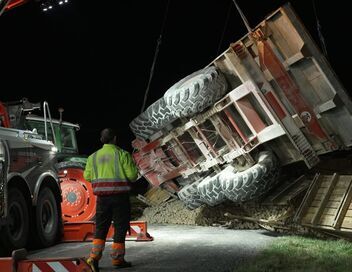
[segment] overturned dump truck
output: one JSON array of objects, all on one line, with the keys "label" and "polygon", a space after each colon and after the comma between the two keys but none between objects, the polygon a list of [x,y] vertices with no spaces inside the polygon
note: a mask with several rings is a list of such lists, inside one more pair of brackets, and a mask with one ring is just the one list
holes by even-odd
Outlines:
[{"label": "overturned dump truck", "polygon": [[296,162],[303,161],[307,170],[318,164],[324,154],[350,149],[352,144],[352,101],[332,70],[329,64],[305,29],[289,4],[275,11],[248,34],[233,44],[206,67],[182,79],[168,89],[162,97],[151,105],[130,123],[130,127],[136,137],[132,144],[135,149],[134,158],[141,174],[154,186],[159,186],[178,196],[188,208],[194,209],[203,204],[214,206],[228,200],[239,203],[258,199],[277,185],[279,171],[282,167]]}]

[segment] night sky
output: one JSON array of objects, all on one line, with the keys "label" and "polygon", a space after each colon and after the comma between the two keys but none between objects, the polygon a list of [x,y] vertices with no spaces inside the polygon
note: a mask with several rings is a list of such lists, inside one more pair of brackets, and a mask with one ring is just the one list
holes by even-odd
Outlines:
[{"label": "night sky", "polygon": [[[133,137],[128,125],[140,112],[156,45],[168,0],[139,1],[104,1],[70,0],[68,6],[43,14],[35,2],[31,2],[4,14],[0,17],[1,39],[0,48],[1,52],[0,67],[1,75],[0,101],[12,101],[27,97],[31,102],[48,101],[53,116],[58,118],[58,106],[64,107],[64,120],[82,125],[78,135],[79,147],[82,154],[89,154],[99,147],[99,131],[105,127],[112,127],[118,129],[120,146],[131,151],[130,143]],[[231,0],[170,0],[169,11],[163,34],[163,38],[147,102],[147,106],[153,103],[172,85],[184,77],[208,64],[232,42],[236,41],[246,34],[246,30]],[[351,50],[348,41],[350,33],[348,26],[351,17],[344,1],[316,1],[316,6],[327,48],[329,60],[333,68],[347,90],[351,90],[350,71],[349,67]],[[237,0],[252,26],[258,23],[268,14],[286,2],[281,0],[264,1],[260,0]],[[292,5],[315,41],[319,42],[312,0],[291,1]],[[222,36],[227,16],[228,24]]]}]

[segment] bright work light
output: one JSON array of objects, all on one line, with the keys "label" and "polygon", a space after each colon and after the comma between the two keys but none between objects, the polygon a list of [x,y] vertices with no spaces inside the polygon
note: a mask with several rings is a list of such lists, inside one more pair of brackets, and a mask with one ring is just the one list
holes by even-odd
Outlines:
[{"label": "bright work light", "polygon": [[62,6],[68,3],[70,1],[68,0],[38,0],[36,1],[40,3],[40,7],[43,12],[47,12],[51,10],[56,8],[57,7]]}]

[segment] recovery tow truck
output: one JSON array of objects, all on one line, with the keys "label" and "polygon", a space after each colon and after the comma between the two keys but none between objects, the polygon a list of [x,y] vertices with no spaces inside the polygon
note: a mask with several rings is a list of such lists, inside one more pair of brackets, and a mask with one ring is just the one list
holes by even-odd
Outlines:
[{"label": "recovery tow truck", "polygon": [[[60,241],[86,241],[92,238],[94,227],[92,220],[95,216],[96,198],[93,194],[91,184],[82,177],[87,157],[79,154],[76,139],[76,132],[79,128],[79,125],[63,121],[51,118],[48,102],[43,102],[44,116],[32,114],[41,108],[39,104],[30,103],[26,98],[16,102],[0,103],[0,143],[1,175],[0,186],[0,201],[2,225],[4,229],[1,233],[1,247],[8,253],[14,249],[28,246],[28,237],[33,236],[35,240],[39,241],[38,247],[46,247]],[[147,236],[145,222],[131,222],[131,231],[135,233],[129,236],[138,240],[151,240]],[[134,231],[138,225],[138,232]]]}]

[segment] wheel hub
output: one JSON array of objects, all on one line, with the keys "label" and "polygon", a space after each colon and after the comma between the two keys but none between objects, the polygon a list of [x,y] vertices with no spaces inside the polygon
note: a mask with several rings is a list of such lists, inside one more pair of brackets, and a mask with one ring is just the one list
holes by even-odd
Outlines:
[{"label": "wheel hub", "polygon": [[43,206],[42,213],[42,223],[43,229],[45,233],[50,233],[54,224],[54,214],[52,204],[48,201],[46,201]]},{"label": "wheel hub", "polygon": [[78,198],[77,194],[75,193],[77,192],[69,192],[67,195],[67,201],[72,204],[74,204]]},{"label": "wheel hub", "polygon": [[21,225],[22,227],[21,220],[23,217],[23,215],[21,211],[21,207],[16,203],[13,203],[9,209],[9,229],[12,237],[16,239],[17,237],[21,235],[22,230]]}]

